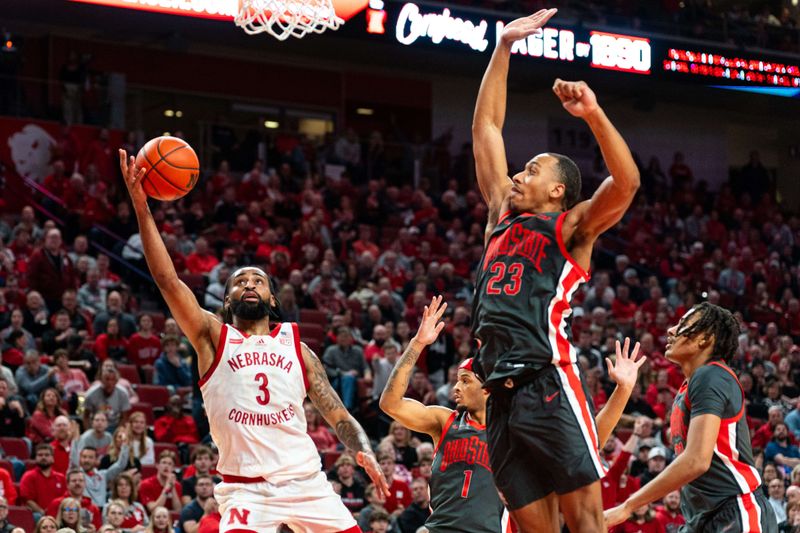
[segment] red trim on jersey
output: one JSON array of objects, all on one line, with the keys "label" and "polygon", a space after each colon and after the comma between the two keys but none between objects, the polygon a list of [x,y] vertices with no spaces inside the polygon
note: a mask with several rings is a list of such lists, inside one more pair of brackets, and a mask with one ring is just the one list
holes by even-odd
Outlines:
[{"label": "red trim on jersey", "polygon": [[337,533],[363,533],[362,529],[357,525],[355,525],[355,526],[339,532]]},{"label": "red trim on jersey", "polygon": [[231,529],[227,530],[227,533],[259,533],[255,530],[238,528],[234,529]]},{"label": "red trim on jersey", "polygon": [[199,380],[197,386],[201,387],[209,380],[219,364],[224,350],[227,337],[227,328],[232,326],[223,323],[220,332],[220,334],[217,345],[214,358],[211,365]]},{"label": "red trim on jersey", "polygon": [[[731,465],[725,464],[729,469],[732,466],[736,473],[743,478],[750,492],[757,489],[761,482],[757,473],[753,467],[744,462],[739,459],[739,452],[736,446],[735,439],[732,443],[729,433],[729,428],[734,424],[734,434],[737,428],[735,426],[744,414],[745,410],[745,395],[740,383],[734,372],[725,365],[717,361],[708,363],[719,367],[727,372],[734,378],[742,393],[742,405],[739,411],[735,416],[722,420],[716,444],[717,451],[729,461]],[[755,529],[752,531],[760,531],[760,529]],[[748,500],[743,499],[744,503]]]},{"label": "red trim on jersey", "polygon": [[562,228],[564,219],[569,212],[569,210],[559,215],[556,223],[555,232],[558,245],[560,251],[567,261],[569,261],[586,281],[590,278],[590,274],[585,271],[576,261],[567,250],[566,246],[563,239]]},{"label": "red trim on jersey", "polygon": [[274,338],[276,337],[278,333],[282,326],[282,323],[277,323],[276,325],[271,331],[268,335]]},{"label": "red trim on jersey", "polygon": [[470,417],[469,413],[467,413],[466,418],[467,424],[475,428],[475,429],[482,430],[482,431],[486,429],[486,426],[478,423]]},{"label": "red trim on jersey", "polygon": [[228,483],[242,483],[247,484],[258,483],[266,481],[266,479],[262,477],[246,477],[230,475],[221,474],[223,482]]},{"label": "red trim on jersey", "polygon": [[301,350],[299,328],[296,323],[291,323],[292,328],[294,337],[294,343],[296,350],[296,354],[302,371],[303,381],[306,392],[308,391],[309,387],[309,383],[306,366],[304,360]]},{"label": "red trim on jersey", "polygon": [[497,224],[499,224],[505,220],[511,214],[509,209],[502,214],[500,216],[498,220]]},{"label": "red trim on jersey", "polygon": [[444,441],[445,437],[451,426],[457,416],[457,411],[453,411],[443,427],[442,433],[434,451],[434,458],[436,455],[440,447],[442,442]]},{"label": "red trim on jersey", "polygon": [[[595,454],[595,462],[604,470],[598,450],[598,437],[594,429],[594,419],[589,411],[587,399],[583,389],[581,380],[576,368],[577,361],[573,361],[571,354],[572,346],[566,336],[562,334],[561,327],[564,318],[564,314],[570,310],[569,295],[583,279],[583,270],[572,262],[573,267],[563,279],[558,289],[561,299],[554,304],[550,321],[550,327],[555,333],[556,346],[558,351],[559,360],[558,364],[562,369],[567,379],[567,383],[561,383],[565,388],[569,387],[577,400],[579,411],[579,426],[583,422],[584,430],[589,436],[591,444],[590,453]],[[563,214],[558,221],[562,221]],[[559,234],[559,228],[555,233]]]},{"label": "red trim on jersey", "polygon": [[746,513],[746,516],[742,516],[744,529],[742,530],[749,533],[761,533],[762,530],[758,514],[757,504],[753,495],[751,494],[741,495],[737,498],[739,498]]}]

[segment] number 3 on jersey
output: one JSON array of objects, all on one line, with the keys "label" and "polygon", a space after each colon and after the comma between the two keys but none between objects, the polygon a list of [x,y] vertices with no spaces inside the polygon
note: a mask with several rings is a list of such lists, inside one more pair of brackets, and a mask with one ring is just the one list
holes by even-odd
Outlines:
[{"label": "number 3 on jersey", "polygon": [[265,406],[269,404],[270,394],[268,388],[268,382],[269,384],[268,376],[263,372],[255,375],[255,381],[260,382],[258,387],[260,394],[256,398],[256,400],[260,405]]},{"label": "number 3 on jersey", "polygon": [[[521,278],[523,271],[523,263],[517,262],[507,265],[501,262],[496,262],[491,265],[490,270],[493,274],[487,284],[486,293],[490,295],[498,295],[502,292],[509,296],[513,296],[519,293],[521,286]],[[507,272],[510,276],[510,280],[501,287],[497,286],[506,276]]]}]

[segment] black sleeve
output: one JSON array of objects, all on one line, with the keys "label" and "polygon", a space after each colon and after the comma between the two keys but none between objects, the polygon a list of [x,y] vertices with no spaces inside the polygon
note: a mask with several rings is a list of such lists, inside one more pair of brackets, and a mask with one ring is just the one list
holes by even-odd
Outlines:
[{"label": "black sleeve", "polygon": [[723,419],[735,416],[739,409],[741,402],[741,391],[733,376],[724,369],[716,365],[706,365],[697,369],[689,382],[688,397],[691,407],[691,417],[707,414],[713,414]]}]

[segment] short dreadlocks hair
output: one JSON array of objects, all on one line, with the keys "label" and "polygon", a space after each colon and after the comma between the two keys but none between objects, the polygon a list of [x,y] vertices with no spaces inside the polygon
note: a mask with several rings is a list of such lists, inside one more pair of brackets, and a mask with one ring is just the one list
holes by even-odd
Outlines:
[{"label": "short dreadlocks hair", "polygon": [[690,326],[679,332],[679,336],[693,338],[701,334],[714,337],[714,344],[712,352],[712,359],[728,362],[734,357],[738,344],[738,336],[740,332],[739,323],[729,311],[721,307],[707,302],[703,302],[693,307],[693,313],[699,316]]}]

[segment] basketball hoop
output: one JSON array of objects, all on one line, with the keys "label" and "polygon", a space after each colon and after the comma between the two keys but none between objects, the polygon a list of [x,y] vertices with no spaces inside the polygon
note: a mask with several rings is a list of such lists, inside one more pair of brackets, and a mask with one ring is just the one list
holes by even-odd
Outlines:
[{"label": "basketball hoop", "polygon": [[345,21],[336,15],[331,0],[240,0],[240,11],[234,19],[235,23],[247,33],[252,35],[265,32],[269,33],[279,40],[284,41],[290,36],[301,38],[310,32],[321,33],[328,29],[335,30]]}]

